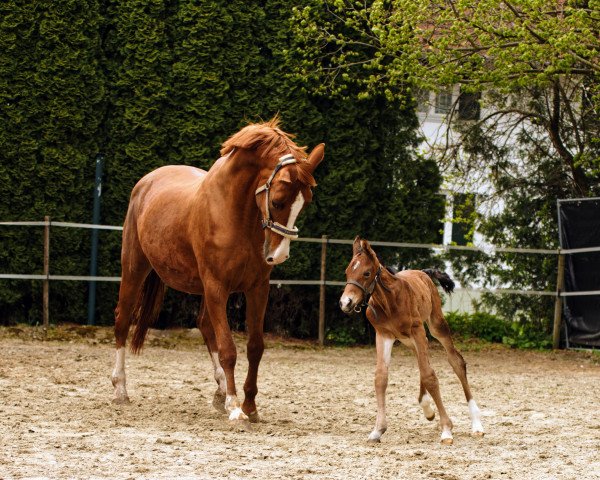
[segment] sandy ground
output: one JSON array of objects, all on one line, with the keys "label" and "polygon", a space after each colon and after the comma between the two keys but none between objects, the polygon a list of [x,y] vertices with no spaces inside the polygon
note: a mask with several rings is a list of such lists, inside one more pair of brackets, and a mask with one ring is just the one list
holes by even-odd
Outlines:
[{"label": "sandy ground", "polygon": [[[486,435],[483,439],[471,438],[468,412],[461,389],[439,346],[432,347],[432,363],[438,374],[446,407],[454,422],[454,446],[440,445],[438,422],[427,422],[416,402],[419,382],[415,359],[401,346],[395,346],[388,390],[388,431],[378,445],[365,442],[374,422],[376,409],[373,385],[374,348],[320,349],[310,345],[270,342],[261,364],[258,404],[263,422],[249,430],[231,423],[210,406],[215,387],[210,359],[193,332],[180,341],[151,340],[141,356],[127,356],[128,385],[131,405],[113,406],[110,378],[115,353],[105,333],[60,340],[38,341],[31,332],[0,329],[0,478],[261,478],[353,479],[358,478],[455,479],[600,479],[600,367],[598,354],[511,351],[503,348],[462,351],[469,365],[470,382],[482,411]],[[240,337],[237,384],[242,386],[247,365]]]}]

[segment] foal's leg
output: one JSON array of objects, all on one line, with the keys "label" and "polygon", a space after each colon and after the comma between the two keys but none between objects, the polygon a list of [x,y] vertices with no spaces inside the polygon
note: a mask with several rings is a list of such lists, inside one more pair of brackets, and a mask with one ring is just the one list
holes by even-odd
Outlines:
[{"label": "foal's leg", "polygon": [[248,372],[244,386],[245,398],[242,407],[243,412],[248,416],[251,422],[258,422],[259,418],[255,402],[255,398],[258,392],[257,383],[258,368],[264,351],[263,328],[265,311],[268,299],[269,287],[268,280],[260,286],[246,293],[246,325],[248,336],[247,348],[248,368]]},{"label": "foal's leg", "polygon": [[222,413],[227,413],[225,408],[226,390],[226,381],[224,371],[219,361],[219,357],[216,339],[214,331],[208,315],[207,308],[203,300],[201,312],[197,320],[197,324],[202,334],[204,341],[212,360],[214,369],[214,377],[217,384],[217,388],[214,395],[212,404],[214,408]]},{"label": "foal's leg", "polygon": [[466,363],[461,355],[456,349],[453,343],[448,325],[444,318],[440,308],[439,312],[434,313],[429,322],[430,330],[432,334],[443,346],[446,352],[448,361],[461,382],[468,405],[472,424],[472,435],[477,436],[484,436],[484,431],[480,417],[480,411],[471,393],[467,377]]},{"label": "foal's leg", "polygon": [[[433,400],[427,391],[421,379],[420,384],[420,390],[418,398],[418,402],[422,409],[427,420],[433,421],[435,417],[435,411],[432,405]],[[412,341],[408,338],[401,338],[400,341],[412,351],[416,355],[416,350]]]},{"label": "foal's leg", "polygon": [[440,424],[442,429],[441,442],[445,444],[452,444],[452,423],[443,405],[439,388],[439,383],[436,375],[429,362],[428,343],[424,327],[421,323],[418,327],[413,327],[411,331],[411,336],[417,357],[420,374],[421,382],[436,404],[440,417]]},{"label": "foal's leg", "polygon": [[387,423],[385,405],[385,395],[388,383],[388,373],[392,349],[395,339],[391,337],[387,337],[378,332],[376,334],[376,345],[377,363],[375,377],[375,387],[377,402],[377,416],[375,426],[368,438],[368,442],[379,442],[381,437],[387,428]]},{"label": "foal's leg", "polygon": [[114,387],[113,403],[128,403],[129,399],[126,388],[125,359],[126,343],[133,314],[144,281],[150,270],[149,263],[143,254],[139,245],[134,248],[129,248],[127,257],[123,256],[122,261],[122,277],[120,285],[118,302],[115,311],[115,328],[114,326],[116,353],[115,366],[111,376],[111,380]]},{"label": "foal's leg", "polygon": [[209,318],[212,325],[215,337],[218,354],[218,360],[223,369],[225,376],[226,389],[225,408],[230,420],[248,420],[248,418],[243,412],[237,396],[234,373],[237,357],[236,347],[229,327],[226,312],[228,293],[216,280],[209,280],[205,282],[205,294],[204,299],[208,313]]}]

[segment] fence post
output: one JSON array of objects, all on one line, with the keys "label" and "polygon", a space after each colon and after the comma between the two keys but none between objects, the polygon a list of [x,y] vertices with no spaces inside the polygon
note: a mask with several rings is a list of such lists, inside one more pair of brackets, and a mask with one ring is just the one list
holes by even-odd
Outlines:
[{"label": "fence post", "polygon": [[324,345],[325,333],[325,300],[326,290],[325,286],[326,278],[326,254],[328,239],[328,235],[322,235],[321,263],[320,290],[319,315],[318,336],[319,345]]},{"label": "fence post", "polygon": [[50,217],[45,215],[44,219],[45,223],[44,230],[44,242],[43,263],[44,261],[43,270],[43,275],[46,277],[43,281],[43,323],[44,335],[46,334],[49,324],[49,272],[50,252],[49,254],[50,246]]},{"label": "fence post", "polygon": [[562,293],[564,286],[564,275],[565,257],[563,253],[559,253],[558,258],[558,266],[557,281],[553,328],[553,349],[558,349],[560,341],[560,330],[562,315],[562,299],[560,295]]},{"label": "fence post", "polygon": [[[102,179],[104,159],[103,155],[99,154],[96,157],[95,182],[92,223],[95,224],[100,224],[100,208],[102,188]],[[96,281],[92,280],[89,282],[88,303],[88,325],[95,325],[96,288]],[[98,241],[98,229],[95,228],[92,230],[91,241],[90,276],[95,277],[97,273]]]}]

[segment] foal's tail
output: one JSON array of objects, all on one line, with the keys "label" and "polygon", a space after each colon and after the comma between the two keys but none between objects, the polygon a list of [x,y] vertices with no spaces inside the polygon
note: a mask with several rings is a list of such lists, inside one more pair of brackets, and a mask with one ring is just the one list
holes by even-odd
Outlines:
[{"label": "foal's tail", "polygon": [[156,272],[151,270],[144,282],[136,303],[134,310],[133,319],[135,326],[130,346],[132,353],[139,353],[143,345],[148,329],[156,320],[159,314],[163,301],[165,291],[164,284]]},{"label": "foal's tail", "polygon": [[431,279],[438,282],[445,292],[451,294],[454,290],[455,284],[448,274],[437,269],[423,269],[422,271],[428,275]]}]

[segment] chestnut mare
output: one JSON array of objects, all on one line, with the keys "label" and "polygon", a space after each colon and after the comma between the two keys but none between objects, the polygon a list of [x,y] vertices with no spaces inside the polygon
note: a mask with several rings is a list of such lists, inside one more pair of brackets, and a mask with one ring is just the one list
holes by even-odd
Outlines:
[{"label": "chestnut mare", "polygon": [[[263,353],[263,322],[268,298],[270,273],[274,265],[284,262],[289,256],[290,240],[298,236],[295,222],[299,213],[312,198],[311,187],[316,186],[312,173],[324,157],[324,144],[317,145],[307,158],[306,147],[298,147],[278,126],[278,118],[268,122],[249,125],[223,143],[220,157],[208,172],[189,166],[165,166],[146,175],[134,187],[124,225],[122,248],[122,277],[115,317],[116,360],[112,378],[116,403],[128,402],[125,369],[125,347],[130,325],[135,324],[131,345],[132,353],[140,352],[148,329],[160,312],[165,286],[188,293],[203,295],[202,309],[197,321],[213,363],[215,379],[218,385],[212,404],[232,420],[258,421],[256,405],[258,367]],[[238,401],[234,376],[237,354],[226,314],[227,300],[231,292],[243,292],[246,298],[247,354],[249,365],[244,387],[245,397],[243,404]]]},{"label": "chestnut mare", "polygon": [[449,362],[461,383],[467,400],[472,424],[472,435],[483,436],[484,432],[480,419],[480,412],[469,388],[465,362],[454,346],[448,325],[442,313],[440,297],[432,278],[437,279],[446,292],[452,293],[454,284],[448,275],[437,270],[406,270],[394,274],[382,265],[366,240],[356,237],[353,246],[353,257],[346,270],[347,283],[340,300],[340,308],[347,313],[366,307],[367,318],[376,330],[376,341],[377,363],[375,378],[375,386],[377,401],[377,415],[375,427],[369,436],[369,441],[378,442],[387,427],[385,407],[385,398],[392,347],[396,339],[413,350],[417,357],[420,374],[420,390],[418,401],[427,419],[431,421],[436,416],[431,404],[432,397],[439,412],[442,431],[441,440],[443,444],[452,444],[452,423],[446,412],[441,399],[438,380],[429,362],[428,343],[424,326],[426,321],[432,335],[440,341],[446,351]]}]

